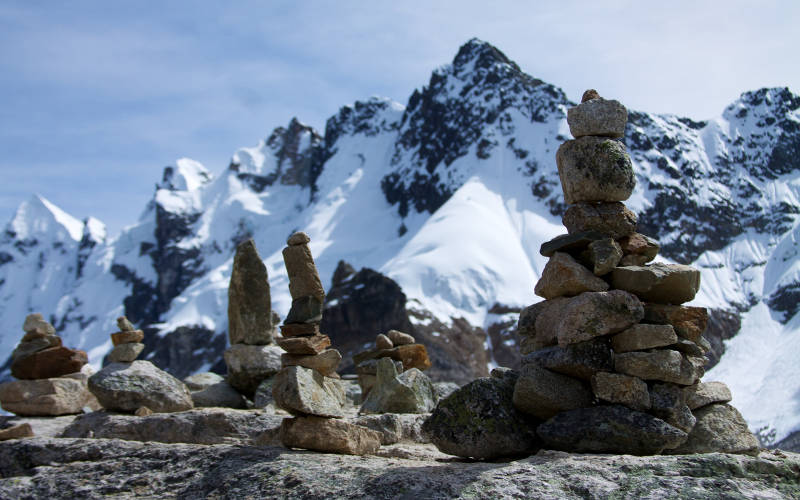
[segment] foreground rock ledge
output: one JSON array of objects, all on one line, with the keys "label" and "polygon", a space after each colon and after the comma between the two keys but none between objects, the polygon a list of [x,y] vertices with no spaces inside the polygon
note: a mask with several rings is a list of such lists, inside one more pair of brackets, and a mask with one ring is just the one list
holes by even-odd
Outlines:
[{"label": "foreground rock ledge", "polygon": [[288,450],[277,447],[257,447],[144,443],[118,440],[33,438],[6,442],[0,448],[0,498],[98,498],[103,496],[177,498],[410,498],[606,498],[615,496],[633,498],[797,498],[800,494],[800,454],[768,451],[756,457],[720,454],[642,457],[602,455],[580,455],[546,451],[525,459],[500,463],[463,461],[441,458],[441,454],[414,452],[413,447],[400,445],[383,457],[370,456],[361,457]]}]

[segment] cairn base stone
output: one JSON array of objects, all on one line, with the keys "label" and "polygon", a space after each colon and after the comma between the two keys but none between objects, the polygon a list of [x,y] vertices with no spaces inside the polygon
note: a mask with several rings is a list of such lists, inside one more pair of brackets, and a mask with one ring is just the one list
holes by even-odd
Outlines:
[{"label": "cairn base stone", "polygon": [[138,360],[131,363],[111,363],[89,378],[88,383],[89,389],[105,409],[126,412],[133,412],[144,405],[155,412],[164,413],[184,411],[194,407],[189,390],[182,382],[171,375],[159,369],[148,361]]},{"label": "cairn base stone", "polygon": [[80,414],[85,406],[93,410],[99,410],[101,406],[97,399],[88,389],[86,381],[72,378],[51,378],[35,380],[17,380],[0,384],[0,403],[3,409],[20,416],[52,416],[76,414]]},{"label": "cairn base stone", "polygon": [[295,415],[314,415],[328,417],[344,417],[343,407],[345,400],[344,391],[338,382],[325,376],[314,370],[298,366],[290,366],[281,370],[274,378],[272,390],[274,400],[279,407]]},{"label": "cairn base stone", "polygon": [[190,392],[194,407],[218,407],[240,409],[246,408],[246,398],[228,384],[224,379],[222,381],[204,388],[198,391]]},{"label": "cairn base stone", "polygon": [[376,453],[381,446],[381,435],[377,432],[361,426],[342,420],[312,416],[305,416],[301,417],[287,418],[282,421],[279,432],[279,437],[282,444],[289,448],[299,448],[325,452],[354,455],[366,455]]},{"label": "cairn base stone", "polygon": [[694,412],[697,421],[686,442],[669,453],[676,454],[713,453],[735,453],[756,456],[759,452],[759,444],[756,438],[749,430],[746,422],[739,412],[732,406],[725,404],[712,404],[699,409]]}]

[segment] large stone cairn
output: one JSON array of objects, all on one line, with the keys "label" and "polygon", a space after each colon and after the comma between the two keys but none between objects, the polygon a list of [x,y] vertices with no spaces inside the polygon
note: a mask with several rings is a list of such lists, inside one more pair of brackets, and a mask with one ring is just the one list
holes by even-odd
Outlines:
[{"label": "large stone cairn", "polygon": [[228,291],[228,333],[231,346],[223,355],[227,366],[227,383],[249,398],[253,398],[260,383],[274,375],[280,368],[280,349],[273,343],[279,320],[271,308],[271,298],[267,270],[251,238],[237,245]]},{"label": "large stone cairn", "polygon": [[297,232],[290,236],[283,251],[284,262],[287,270],[292,303],[290,311],[281,327],[282,338],[277,344],[287,352],[281,356],[282,367],[273,381],[272,392],[276,405],[295,416],[283,420],[279,432],[281,442],[288,447],[330,452],[362,455],[376,452],[380,445],[380,434],[367,428],[344,421],[345,392],[335,371],[341,360],[340,352],[330,348],[330,338],[320,332],[325,293],[308,244],[310,239],[304,232]]},{"label": "large stone cairn", "polygon": [[55,328],[38,313],[27,315],[23,325],[24,336],[11,355],[11,373],[17,380],[0,384],[0,402],[5,410],[21,416],[49,416],[81,413],[86,408],[93,410],[99,409],[100,405],[87,388],[88,355],[81,350],[67,348],[62,345],[62,339],[55,333]]},{"label": "large stone cairn", "polygon": [[562,220],[569,233],[542,244],[541,254],[550,258],[534,291],[545,300],[523,310],[518,323],[523,364],[512,395],[515,408],[543,422],[536,429],[545,446],[567,451],[640,454],[707,452],[757,453],[758,445],[738,411],[726,404],[731,398],[729,390],[722,383],[701,384],[709,344],[702,336],[707,324],[707,309],[680,305],[693,299],[700,285],[700,271],[686,265],[650,263],[660,250],[656,240],[636,232],[637,216],[622,203],[629,198],[636,184],[632,164],[623,144],[616,139],[623,136],[628,111],[616,100],[605,100],[592,90],[585,93],[581,104],[568,110],[568,123],[575,140],[566,141],[555,155],[567,208]]}]

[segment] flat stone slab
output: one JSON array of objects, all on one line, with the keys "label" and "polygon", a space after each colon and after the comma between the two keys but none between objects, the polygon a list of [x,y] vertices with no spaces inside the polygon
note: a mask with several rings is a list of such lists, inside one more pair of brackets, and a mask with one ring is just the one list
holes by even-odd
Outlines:
[{"label": "flat stone slab", "polygon": [[395,347],[391,349],[363,352],[353,356],[354,365],[358,365],[367,360],[388,357],[396,361],[402,362],[404,369],[416,368],[421,370],[425,370],[431,366],[426,347],[421,344],[409,344]]},{"label": "flat stone slab", "polygon": [[693,300],[700,286],[700,271],[690,266],[675,264],[667,264],[658,263],[647,266],[616,267],[611,274],[611,283],[613,288],[627,291],[635,294],[645,301],[666,304],[680,304]]},{"label": "flat stone slab", "polygon": [[652,380],[676,383],[682,385],[692,385],[702,376],[705,360],[701,358],[686,357],[677,351],[667,349],[648,352],[631,352],[615,355],[615,371],[625,374],[638,377],[644,380]]},{"label": "flat stone slab", "polygon": [[567,234],[558,236],[549,241],[542,244],[540,248],[540,254],[546,257],[551,257],[556,252],[579,253],[590,245],[593,241],[604,239],[606,236],[601,233],[591,231]]},{"label": "flat stone slab", "polygon": [[51,378],[35,380],[16,380],[0,384],[0,403],[4,410],[22,416],[49,416],[68,415],[82,413],[84,406],[96,411],[101,408],[100,404],[93,394],[89,391],[85,380],[70,378]]},{"label": "flat stone slab", "polygon": [[697,343],[701,342],[702,335],[706,330],[708,319],[708,313],[706,308],[700,307],[682,306],[652,303],[646,303],[644,307],[644,316],[643,320],[649,323],[660,324],[669,324],[673,327],[677,335],[681,337]]},{"label": "flat stone slab", "polygon": [[639,351],[659,347],[669,346],[677,342],[678,338],[672,325],[665,325],[637,324],[615,335],[611,339],[611,346],[616,353],[623,353],[633,351]]},{"label": "flat stone slab", "polygon": [[687,399],[687,404],[691,410],[696,410],[711,404],[718,403],[729,403],[732,399],[732,395],[730,390],[727,385],[722,382],[712,381],[710,382],[701,382],[694,386],[687,387],[685,391]]}]

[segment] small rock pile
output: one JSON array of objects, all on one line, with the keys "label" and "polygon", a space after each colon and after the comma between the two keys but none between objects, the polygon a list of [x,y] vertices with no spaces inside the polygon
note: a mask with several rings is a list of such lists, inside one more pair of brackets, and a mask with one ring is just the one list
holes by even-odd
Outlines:
[{"label": "small rock pile", "polygon": [[[247,397],[252,399],[260,383],[274,375],[280,368],[280,350],[274,343],[279,317],[271,310],[271,299],[267,271],[252,239],[239,243],[236,250],[228,291],[228,333],[231,347],[225,351],[224,357],[227,367],[227,383]],[[226,390],[220,386],[219,390]]]},{"label": "small rock pile", "polygon": [[402,373],[412,368],[423,370],[430,368],[431,363],[425,346],[417,343],[413,336],[396,330],[390,330],[385,334],[377,334],[374,349],[356,354],[353,358],[360,387],[362,391],[362,398],[366,398],[377,381],[377,373],[378,360],[382,358],[389,358],[396,362],[398,372]]},{"label": "small rock pile", "polygon": [[88,379],[89,389],[105,409],[130,413],[134,412],[139,416],[145,416],[155,412],[160,413],[184,411],[193,408],[192,398],[185,384],[171,375],[159,369],[147,360],[135,360],[144,348],[143,339],[144,335],[141,330],[136,330],[126,317],[122,316],[116,320],[120,331],[111,334],[112,342],[115,346],[107,358],[111,362]]},{"label": "small rock pile", "polygon": [[288,275],[292,306],[281,330],[283,337],[278,344],[288,352],[281,356],[282,368],[273,380],[272,391],[275,404],[295,416],[283,420],[279,432],[280,439],[284,446],[329,452],[362,455],[376,452],[380,446],[380,434],[367,428],[352,424],[344,420],[345,393],[335,373],[342,356],[336,349],[329,349],[330,341],[329,337],[320,333],[319,326],[322,319],[322,308],[324,301],[324,291],[308,243],[310,239],[305,233],[299,232],[290,236],[283,254]]},{"label": "small rock pile", "polygon": [[617,101],[601,99],[594,90],[585,92],[582,104],[568,111],[568,123],[575,140],[565,142],[557,152],[558,171],[568,207],[562,219],[569,233],[543,244],[540,253],[550,258],[534,291],[545,300],[523,310],[518,325],[524,362],[512,398],[516,409],[545,421],[536,431],[547,447],[576,452],[602,452],[647,454],[715,451],[741,453],[757,453],[758,445],[738,411],[726,404],[731,398],[726,386],[701,384],[709,344],[702,337],[708,319],[705,308],[681,306],[695,297],[700,285],[700,271],[685,265],[650,263],[660,250],[657,241],[636,232],[637,216],[623,205],[636,184],[631,161],[622,143],[614,139],[623,136],[628,111]]},{"label": "small rock pile", "polygon": [[27,315],[23,325],[24,336],[11,355],[11,373],[17,380],[0,384],[0,403],[5,410],[21,416],[54,416],[80,413],[86,408],[93,410],[99,409],[100,405],[87,388],[87,380],[89,368],[87,354],[81,350],[67,348],[62,345],[62,339],[55,333],[55,328],[38,313]]}]

